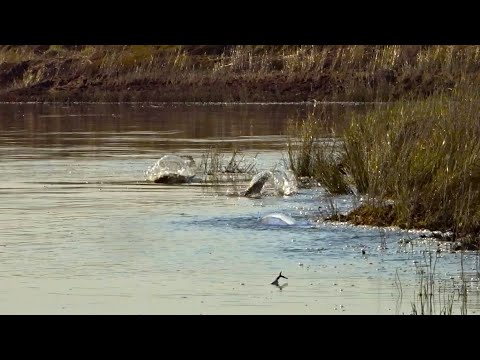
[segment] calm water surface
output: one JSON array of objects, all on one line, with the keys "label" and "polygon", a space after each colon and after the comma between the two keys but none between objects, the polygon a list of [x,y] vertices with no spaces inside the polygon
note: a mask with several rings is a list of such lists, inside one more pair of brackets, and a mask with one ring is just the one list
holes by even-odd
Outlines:
[{"label": "calm water surface", "polygon": [[[252,199],[228,195],[233,188],[245,188],[249,179],[235,185],[213,186],[199,182],[186,185],[170,186],[145,182],[144,171],[164,154],[192,155],[198,164],[203,153],[211,146],[238,147],[248,156],[257,156],[257,170],[264,170],[281,163],[285,143],[284,128],[289,119],[304,115],[312,109],[305,105],[188,105],[88,104],[65,106],[30,104],[1,104],[0,112],[0,313],[93,314],[117,313],[122,314],[200,314],[241,313],[383,314],[410,313],[422,251],[437,245],[426,242],[415,246],[400,246],[398,239],[416,237],[411,233],[331,224],[310,221],[328,206],[328,198],[322,189],[303,189],[295,196]],[[464,255],[464,269],[469,275],[469,314],[479,309],[476,255]],[[438,272],[448,281],[455,282],[461,267],[460,254],[442,253],[437,265]],[[309,224],[305,226],[275,227],[259,224],[261,216],[280,211]],[[329,105],[332,117],[340,126],[346,112],[361,111],[358,105]],[[352,198],[339,197],[333,200],[341,211],[353,208]],[[289,278],[282,289],[270,285],[280,270]],[[397,273],[402,287],[401,297],[398,287]]]}]

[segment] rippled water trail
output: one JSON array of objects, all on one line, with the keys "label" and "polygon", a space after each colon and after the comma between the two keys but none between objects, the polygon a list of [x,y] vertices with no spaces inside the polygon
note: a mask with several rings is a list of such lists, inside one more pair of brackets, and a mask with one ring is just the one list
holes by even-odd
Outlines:
[{"label": "rippled water trail", "polygon": [[[426,242],[415,246],[398,245],[398,239],[415,237],[412,233],[331,224],[312,221],[328,209],[329,199],[321,189],[300,189],[299,193],[288,197],[274,196],[252,199],[231,195],[249,185],[250,177],[234,185],[227,182],[217,184],[197,182],[181,185],[163,185],[145,181],[144,171],[165,154],[191,155],[198,164],[207,148],[216,145],[240,147],[244,154],[257,157],[257,170],[269,170],[276,164],[281,164],[285,143],[284,128],[287,120],[308,112],[307,105],[186,105],[86,104],[66,106],[31,104],[1,104],[0,110],[0,313],[83,314],[205,314],[234,313],[284,314],[301,313],[324,314],[381,314],[410,313],[422,251],[437,245]],[[479,307],[476,255],[464,255],[464,269],[469,275],[469,313],[475,313]],[[442,253],[437,265],[439,274],[453,282],[459,277],[461,254]],[[284,213],[298,222],[291,226],[277,226],[261,223],[260,218],[271,213]],[[348,111],[359,111],[357,105],[329,105],[339,123]],[[338,197],[333,200],[341,211],[354,207],[352,197]],[[288,279],[280,279],[281,288],[270,285],[281,270]],[[403,287],[400,297],[397,275]]]}]

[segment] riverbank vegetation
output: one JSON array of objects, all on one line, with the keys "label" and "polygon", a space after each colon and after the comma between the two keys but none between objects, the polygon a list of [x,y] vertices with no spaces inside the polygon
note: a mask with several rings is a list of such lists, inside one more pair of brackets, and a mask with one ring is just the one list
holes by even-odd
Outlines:
[{"label": "riverbank vegetation", "polygon": [[375,106],[364,114],[358,113],[352,115],[349,126],[339,137],[332,133],[325,139],[325,129],[319,130],[325,122],[313,115],[299,124],[295,132],[290,130],[291,138],[288,148],[290,166],[299,177],[307,175],[304,169],[308,169],[308,176],[312,176],[329,192],[335,194],[355,193],[363,197],[363,203],[347,215],[337,215],[333,220],[344,220],[359,224],[386,226],[396,225],[402,228],[419,228],[451,232],[454,240],[460,240],[465,248],[478,249],[480,244],[480,98],[475,85],[465,84],[455,89],[439,91],[427,98],[405,99]]},{"label": "riverbank vegetation", "polygon": [[480,82],[480,46],[391,45],[387,46],[371,45],[337,46],[330,45],[296,46],[170,45],[57,45],[21,46],[1,45],[0,50],[0,101],[91,101],[96,102],[117,101],[238,102],[332,101],[387,101],[405,98],[425,98],[438,91],[456,88],[462,81]]}]

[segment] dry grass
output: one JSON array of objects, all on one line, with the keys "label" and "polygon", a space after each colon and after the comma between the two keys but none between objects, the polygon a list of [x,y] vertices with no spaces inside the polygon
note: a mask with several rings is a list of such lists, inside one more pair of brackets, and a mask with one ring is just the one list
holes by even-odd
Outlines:
[{"label": "dry grass", "polygon": [[355,223],[385,226],[396,225],[405,228],[427,228],[432,230],[451,231],[472,248],[478,247],[480,235],[480,139],[480,99],[476,87],[467,84],[455,90],[437,93],[427,99],[397,101],[388,105],[380,105],[365,114],[353,115],[349,128],[343,133],[341,147],[334,143],[327,145],[317,142],[317,134],[321,126],[315,121],[303,122],[299,131],[300,141],[295,149],[289,142],[290,166],[298,176],[312,175],[332,194],[348,193],[352,190],[360,194],[367,194],[367,200],[345,218]]},{"label": "dry grass", "polygon": [[368,46],[364,45],[346,46],[231,46],[113,45],[109,46],[95,45],[70,46],[56,45],[28,46],[0,46],[0,85],[2,91],[35,88],[40,98],[50,97],[79,99],[129,101],[155,100],[222,101],[302,101],[314,98],[320,100],[365,101],[388,100],[408,97],[413,99],[428,96],[439,90],[454,88],[466,81],[477,84],[480,80],[479,74],[480,46],[422,46],[414,45]]},{"label": "dry grass", "polygon": [[478,141],[480,134],[480,98],[473,86],[447,94],[440,94],[426,100],[399,102],[387,108],[378,108],[363,118],[354,118],[350,129],[345,134],[345,148],[351,156],[347,158],[347,167],[357,180],[357,184],[365,189],[371,199],[370,206],[377,207],[385,200],[392,200],[394,204],[395,217],[394,224],[409,228],[415,227],[445,230],[451,230],[462,236],[470,234],[477,236],[480,230],[480,145]]},{"label": "dry grass", "polygon": [[[345,194],[349,193],[366,194],[366,201],[342,220],[346,219],[354,223],[384,226],[395,225],[405,228],[425,228],[433,230],[451,231],[470,249],[479,248],[480,230],[480,130],[480,96],[475,85],[465,82],[456,89],[437,92],[426,99],[406,99],[387,104],[379,104],[366,113],[352,113],[350,125],[339,138],[330,129],[330,141],[325,141],[326,121],[320,116],[309,115],[304,121],[291,124],[288,131],[291,135],[287,146],[289,167],[294,171],[297,177],[309,176],[314,178],[331,194]],[[438,54],[445,57],[445,53]]]}]

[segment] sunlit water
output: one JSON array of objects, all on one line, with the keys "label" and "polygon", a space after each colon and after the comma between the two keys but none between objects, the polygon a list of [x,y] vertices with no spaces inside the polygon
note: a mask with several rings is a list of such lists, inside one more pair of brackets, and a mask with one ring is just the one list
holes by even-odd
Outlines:
[{"label": "sunlit water", "polygon": [[[284,129],[288,119],[303,115],[309,110],[308,105],[139,105],[117,104],[60,106],[27,104],[2,104],[0,111],[0,313],[82,314],[86,313],[253,314],[409,314],[424,249],[436,249],[436,243],[426,241],[415,246],[398,244],[398,239],[419,237],[413,233],[317,222],[318,217],[328,213],[330,200],[321,188],[303,189],[291,196],[269,196],[253,199],[237,196],[235,191],[245,190],[252,175],[235,184],[229,182],[207,183],[200,181],[182,185],[162,185],[145,181],[145,170],[165,154],[192,155],[198,165],[203,153],[212,145],[236,146],[249,156],[257,156],[257,170],[269,170],[282,163],[282,151],[285,147]],[[463,255],[463,267],[468,276],[468,313],[476,313],[480,306],[478,298],[478,262],[475,254]],[[435,268],[441,281],[456,283],[461,269],[461,253],[441,252]],[[297,220],[293,226],[278,226],[261,223],[261,217],[275,213],[283,213]],[[341,212],[354,207],[351,197],[335,197],[333,201]],[[341,121],[344,112],[357,111],[358,105],[331,105]],[[281,270],[288,279],[280,279],[281,288],[270,285]]]}]

